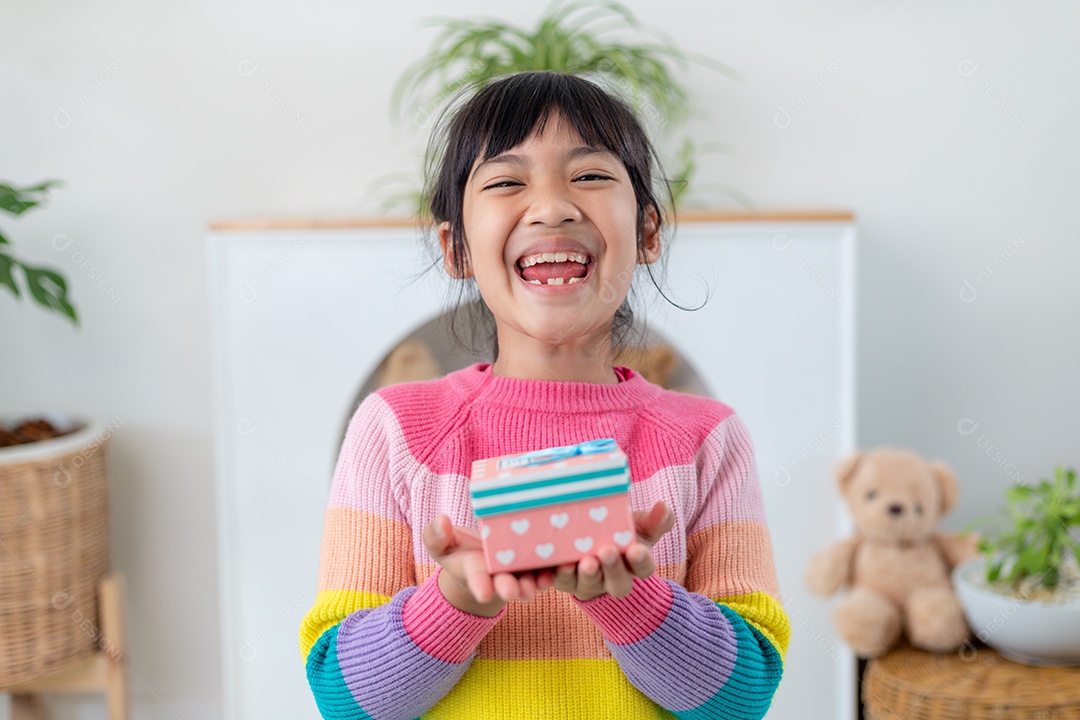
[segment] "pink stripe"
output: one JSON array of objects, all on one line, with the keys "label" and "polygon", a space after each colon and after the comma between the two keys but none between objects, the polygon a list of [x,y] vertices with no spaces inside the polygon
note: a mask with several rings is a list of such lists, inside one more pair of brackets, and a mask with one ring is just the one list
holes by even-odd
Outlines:
[{"label": "pink stripe", "polygon": [[458,609],[446,601],[438,586],[438,577],[442,568],[438,568],[426,582],[406,600],[402,610],[402,619],[405,630],[414,643],[427,654],[443,662],[460,663],[469,658],[476,650],[480,642],[506,612],[505,607],[499,615],[492,618],[479,617]]},{"label": "pink stripe", "polygon": [[[568,407],[566,414],[536,413],[495,403],[472,403],[487,375],[470,367],[439,380],[386,387],[378,392],[398,418],[409,450],[432,474],[469,476],[473,459],[513,454],[600,437],[612,437],[625,449],[634,448],[630,458],[631,478],[638,482],[696,451],[718,424],[733,413],[732,409],[716,400],[680,394],[645,385],[644,377],[636,376],[626,382],[640,384],[635,392],[648,401],[638,408],[602,408]],[[537,407],[544,405],[538,394]]]},{"label": "pink stripe", "polygon": [[685,464],[662,468],[653,475],[634,484],[631,489],[631,500],[634,510],[647,510],[662,499],[675,513],[675,526],[652,548],[654,559],[661,565],[673,565],[687,561],[686,538],[695,531],[724,522],[747,521],[765,524],[765,514],[753,454],[753,448],[744,425],[736,415],[730,414],[705,437],[697,455],[696,466]]},{"label": "pink stripe", "polygon": [[714,429],[703,445],[699,454],[700,471],[699,483],[716,483],[711,494],[706,496],[699,515],[689,531],[693,532],[707,526],[722,522],[739,521],[751,521],[766,524],[765,512],[755,462],[752,442],[742,421],[734,414]]},{"label": "pink stripe", "polygon": [[633,589],[630,595],[624,598],[616,598],[610,595],[604,595],[579,604],[585,613],[596,623],[605,639],[619,645],[627,645],[645,638],[658,628],[667,617],[673,603],[673,590],[666,581],[655,574],[645,579],[633,578]]},{"label": "pink stripe", "polygon": [[327,506],[364,511],[386,519],[407,522],[401,506],[402,492],[387,493],[386,481],[401,475],[390,472],[391,462],[400,463],[405,453],[404,441],[397,419],[385,401],[376,394],[370,394],[363,402],[351,419],[339,453]]},{"label": "pink stripe", "polygon": [[[694,455],[717,425],[734,414],[731,408],[715,400],[670,392],[665,392],[658,402],[662,403],[662,414],[654,408],[655,412],[643,412],[643,419],[652,420],[628,429],[625,447],[634,447],[635,459],[631,466],[632,478],[638,483],[668,468],[675,467],[686,458]],[[632,429],[638,430],[633,436],[628,431]]]}]

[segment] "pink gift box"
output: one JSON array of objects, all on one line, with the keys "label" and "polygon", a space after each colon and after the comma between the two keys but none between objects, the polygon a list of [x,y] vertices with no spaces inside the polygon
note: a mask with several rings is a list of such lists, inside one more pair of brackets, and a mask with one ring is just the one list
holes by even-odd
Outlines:
[{"label": "pink gift box", "polygon": [[613,439],[599,439],[576,445],[556,447],[529,453],[476,460],[473,465],[470,489],[474,512],[478,518],[487,568],[490,573],[529,570],[576,562],[602,545],[628,546],[635,538],[629,498],[629,476],[626,458]]}]

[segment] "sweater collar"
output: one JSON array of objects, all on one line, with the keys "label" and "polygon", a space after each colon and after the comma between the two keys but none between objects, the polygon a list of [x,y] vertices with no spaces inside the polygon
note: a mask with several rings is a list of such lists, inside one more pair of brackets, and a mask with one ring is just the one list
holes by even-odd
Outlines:
[{"label": "sweater collar", "polygon": [[606,412],[639,408],[651,401],[663,390],[626,366],[612,368],[621,381],[613,384],[535,380],[491,375],[491,363],[476,363],[447,376],[476,402],[526,409],[538,412]]}]

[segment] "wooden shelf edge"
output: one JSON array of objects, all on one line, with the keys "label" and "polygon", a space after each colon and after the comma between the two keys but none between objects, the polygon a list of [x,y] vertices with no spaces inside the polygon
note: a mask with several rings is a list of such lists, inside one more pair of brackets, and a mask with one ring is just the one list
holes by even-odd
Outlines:
[{"label": "wooden shelf edge", "polygon": [[[422,227],[421,223],[413,218],[396,217],[310,218],[254,218],[211,221],[209,229],[216,232],[272,230],[334,229],[352,229],[406,227]],[[686,211],[676,218],[679,223],[743,222],[852,222],[856,218],[853,211],[841,209],[818,209],[814,210],[752,210],[730,211]]]},{"label": "wooden shelf edge", "polygon": [[15,686],[4,687],[2,692],[14,694],[28,694],[52,692],[93,692],[100,691],[105,687],[106,671],[109,660],[103,651],[77,663],[63,667],[53,672]]}]

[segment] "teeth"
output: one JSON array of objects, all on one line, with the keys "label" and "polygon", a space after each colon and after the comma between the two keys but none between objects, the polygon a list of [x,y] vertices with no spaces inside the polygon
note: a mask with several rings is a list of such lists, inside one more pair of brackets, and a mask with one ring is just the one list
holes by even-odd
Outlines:
[{"label": "teeth", "polygon": [[564,262],[571,261],[583,264],[587,264],[589,260],[588,256],[580,253],[560,252],[545,252],[522,258],[519,262],[520,267],[525,268],[543,262]]},{"label": "teeth", "polygon": [[[546,284],[551,285],[559,285],[564,284],[563,278],[559,277],[557,278],[550,278]],[[566,281],[565,284],[574,284],[582,282],[585,279],[582,277],[573,277]],[[527,280],[525,282],[536,285],[540,285],[545,284],[537,279]]]}]

